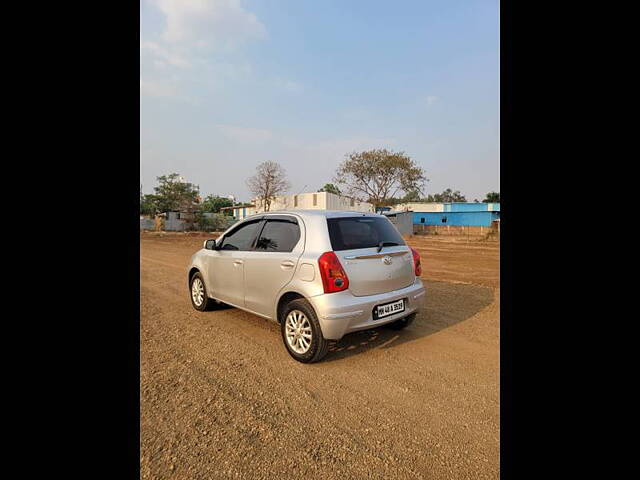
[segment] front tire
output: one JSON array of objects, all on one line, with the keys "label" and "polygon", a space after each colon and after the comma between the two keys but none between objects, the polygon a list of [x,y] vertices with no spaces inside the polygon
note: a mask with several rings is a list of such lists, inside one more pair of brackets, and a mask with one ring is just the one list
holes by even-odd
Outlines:
[{"label": "front tire", "polygon": [[205,311],[209,309],[212,302],[208,296],[203,278],[200,272],[196,272],[191,278],[189,285],[191,302],[194,308],[199,311]]},{"label": "front tire", "polygon": [[319,361],[328,353],[329,343],[323,336],[315,311],[308,301],[304,299],[297,299],[288,303],[284,309],[280,320],[282,337],[285,347],[291,356],[296,360],[303,363],[313,363]]}]

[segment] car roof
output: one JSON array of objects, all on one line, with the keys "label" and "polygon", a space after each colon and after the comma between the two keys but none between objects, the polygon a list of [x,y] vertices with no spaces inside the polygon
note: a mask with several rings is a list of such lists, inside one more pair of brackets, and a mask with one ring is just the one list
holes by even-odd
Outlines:
[{"label": "car roof", "polygon": [[381,215],[371,212],[349,211],[338,210],[302,209],[297,210],[282,210],[258,213],[253,216],[258,216],[279,215],[290,214],[302,216],[319,216],[328,218],[343,217],[366,216],[379,216]]},{"label": "car roof", "polygon": [[276,217],[284,215],[294,215],[300,217],[303,221],[307,220],[313,224],[322,218],[331,218],[362,217],[376,217],[387,218],[381,215],[371,212],[346,211],[311,209],[307,210],[301,209],[299,210],[282,210],[258,213],[246,217],[238,221],[229,227],[223,234],[224,236],[228,232],[237,228],[241,225],[253,220],[271,217]]}]

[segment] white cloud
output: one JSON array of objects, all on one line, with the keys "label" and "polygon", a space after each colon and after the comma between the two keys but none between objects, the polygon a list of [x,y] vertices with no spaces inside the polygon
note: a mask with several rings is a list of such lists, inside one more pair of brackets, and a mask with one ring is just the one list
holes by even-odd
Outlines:
[{"label": "white cloud", "polygon": [[157,97],[170,98],[177,96],[177,91],[171,86],[164,84],[153,82],[147,81],[140,78],[140,93],[141,95]]},{"label": "white cloud", "polygon": [[426,105],[429,106],[433,104],[438,100],[439,100],[439,97],[435,96],[426,96],[424,102],[425,100]]},{"label": "white cloud", "polygon": [[257,128],[235,126],[229,125],[219,124],[214,127],[226,137],[230,139],[242,142],[264,142],[273,138],[273,134],[270,130]]},{"label": "white cloud", "polygon": [[303,88],[301,84],[292,80],[281,78],[276,78],[274,84],[279,88],[287,91],[293,93],[297,93],[301,92]]},{"label": "white cloud", "polygon": [[[225,58],[225,53],[234,52],[237,46],[249,40],[263,38],[266,34],[266,29],[254,14],[243,8],[239,0],[146,0],[155,6],[165,18],[165,28],[161,35],[147,36],[140,41],[141,71],[145,81],[141,81],[141,95],[161,97],[178,97],[190,103],[198,103],[186,95],[189,78],[197,83],[206,78],[207,88],[213,89],[222,84],[249,76],[252,72],[251,65],[236,56]],[[157,79],[166,79],[166,75],[172,71],[189,69],[189,74],[172,80],[170,88],[165,81],[161,84],[155,83]],[[283,87],[293,91],[300,87],[292,83]],[[178,89],[184,93],[179,94]]]},{"label": "white cloud", "polygon": [[263,38],[266,34],[266,29],[256,16],[242,7],[239,0],[153,0],[153,2],[166,17],[166,27],[163,33],[163,40],[175,44],[179,43],[198,47],[211,48],[232,48],[238,44],[248,40]]},{"label": "white cloud", "polygon": [[357,121],[357,122],[366,120],[373,116],[370,110],[366,108],[362,107],[354,107],[343,111],[341,114],[342,118],[348,121]]},{"label": "white cloud", "polygon": [[156,65],[163,66],[166,64],[181,68],[189,67],[191,64],[186,58],[175,51],[164,47],[154,42],[141,40],[140,45],[141,54],[146,51],[150,53],[159,59],[154,62]]}]

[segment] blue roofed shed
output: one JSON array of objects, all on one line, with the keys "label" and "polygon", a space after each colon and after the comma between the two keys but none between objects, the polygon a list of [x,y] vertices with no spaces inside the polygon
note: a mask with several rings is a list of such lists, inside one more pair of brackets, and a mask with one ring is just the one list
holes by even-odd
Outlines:
[{"label": "blue roofed shed", "polygon": [[413,213],[413,223],[416,225],[441,225],[464,226],[479,226],[490,227],[493,221],[500,219],[500,203],[442,203],[438,204],[432,203],[412,203],[399,207],[404,207]]}]

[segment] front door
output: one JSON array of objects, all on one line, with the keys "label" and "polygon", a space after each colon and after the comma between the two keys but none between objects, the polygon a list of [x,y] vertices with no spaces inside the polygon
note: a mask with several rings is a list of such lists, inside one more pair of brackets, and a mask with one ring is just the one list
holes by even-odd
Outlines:
[{"label": "front door", "polygon": [[208,274],[209,286],[211,290],[211,296],[221,301],[241,307],[245,307],[244,300],[245,289],[244,280],[244,272],[245,256],[252,247],[262,221],[261,219],[255,219],[241,224],[223,237],[219,249],[211,251],[209,258]]}]

